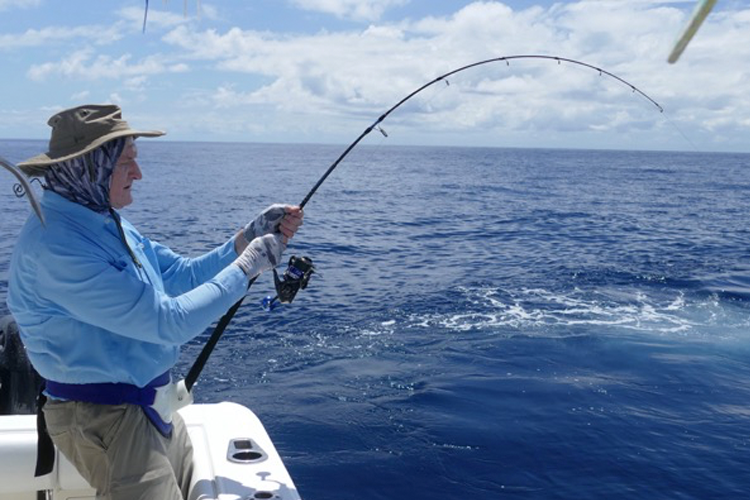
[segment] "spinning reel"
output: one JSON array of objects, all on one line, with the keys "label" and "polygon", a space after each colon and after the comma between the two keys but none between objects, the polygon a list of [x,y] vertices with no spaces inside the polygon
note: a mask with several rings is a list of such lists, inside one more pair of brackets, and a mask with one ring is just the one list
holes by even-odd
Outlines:
[{"label": "spinning reel", "polygon": [[284,304],[291,303],[300,289],[305,289],[315,269],[311,259],[307,257],[300,257],[292,256],[289,261],[288,266],[281,278],[275,268],[273,271],[275,287],[277,295],[271,299],[270,295],[263,299],[262,304],[267,311],[271,311],[280,303]]}]

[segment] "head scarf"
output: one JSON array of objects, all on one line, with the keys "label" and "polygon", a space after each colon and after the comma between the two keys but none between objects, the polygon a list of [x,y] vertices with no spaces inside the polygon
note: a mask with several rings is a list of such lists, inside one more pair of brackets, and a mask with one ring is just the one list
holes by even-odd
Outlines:
[{"label": "head scarf", "polygon": [[97,148],[80,156],[55,164],[46,170],[44,177],[48,189],[75,203],[82,205],[98,213],[107,213],[110,208],[109,192],[110,180],[118,159],[124,150],[127,138],[121,137],[108,142]]}]

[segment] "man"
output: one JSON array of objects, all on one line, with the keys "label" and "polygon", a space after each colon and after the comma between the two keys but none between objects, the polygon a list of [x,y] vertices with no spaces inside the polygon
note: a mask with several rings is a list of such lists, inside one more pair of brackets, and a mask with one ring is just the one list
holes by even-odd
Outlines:
[{"label": "man", "polygon": [[45,177],[45,190],[41,203],[46,224],[31,216],[22,228],[11,262],[8,305],[16,320],[31,363],[46,381],[44,415],[51,440],[96,490],[100,499],[179,499],[187,496],[192,470],[192,449],[182,418],[160,403],[172,388],[168,371],[176,364],[180,346],[201,333],[246,293],[249,280],[277,265],[288,241],[302,224],[303,214],[299,207],[272,205],[225,243],[198,258],[187,259],[144,237],[116,211],[133,203],[132,184],[143,177],[137,161],[136,137],[158,137],[164,132],[134,130],[122,119],[119,107],[112,105],[86,105],[56,113],[47,123],[52,127],[49,151],[17,165],[28,175]]}]

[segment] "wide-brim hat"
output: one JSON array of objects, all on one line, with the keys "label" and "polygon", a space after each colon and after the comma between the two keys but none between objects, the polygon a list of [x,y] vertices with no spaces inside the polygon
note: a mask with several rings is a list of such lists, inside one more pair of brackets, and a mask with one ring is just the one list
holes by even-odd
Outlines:
[{"label": "wide-brim hat", "polygon": [[50,165],[77,157],[93,150],[111,140],[124,136],[145,137],[157,137],[165,134],[165,132],[156,130],[150,131],[132,129],[122,117],[120,106],[113,105],[84,105],[78,107],[65,110],[54,115],[49,119],[48,124],[52,129],[49,145],[49,151],[17,164],[20,169],[29,176],[43,176]]}]

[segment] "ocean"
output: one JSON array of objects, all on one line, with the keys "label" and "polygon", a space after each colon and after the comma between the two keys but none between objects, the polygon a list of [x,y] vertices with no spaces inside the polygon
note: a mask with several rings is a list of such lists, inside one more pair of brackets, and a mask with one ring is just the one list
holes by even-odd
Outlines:
[{"label": "ocean", "polygon": [[[750,497],[750,154],[373,146],[356,147],[307,204],[305,223],[284,255],[310,256],[319,270],[293,303],[266,313],[259,302],[274,291],[271,276],[260,276],[194,387],[197,402],[234,401],[248,406],[261,418],[305,500],[561,499],[735,499]],[[224,241],[271,202],[299,203],[344,147],[323,145],[183,143],[141,139],[138,147],[144,179],[135,185],[135,203],[122,213],[147,236],[185,255],[197,255]],[[6,314],[8,265],[15,238],[29,211],[27,202],[12,195],[13,176],[0,174],[0,314]],[[0,141],[0,155],[16,162],[45,150],[45,141]],[[185,374],[208,337],[209,331],[188,344],[175,373]]]}]

